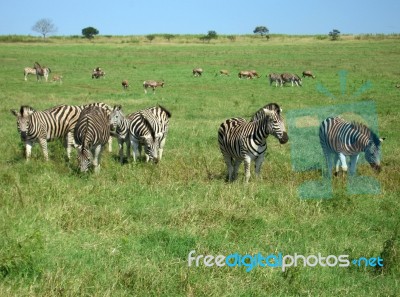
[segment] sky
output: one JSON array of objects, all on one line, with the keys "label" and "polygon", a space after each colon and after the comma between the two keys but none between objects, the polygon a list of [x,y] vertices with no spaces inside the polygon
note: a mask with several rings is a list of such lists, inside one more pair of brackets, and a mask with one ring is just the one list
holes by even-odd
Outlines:
[{"label": "sky", "polygon": [[334,29],[338,29],[342,34],[383,34],[400,33],[400,0],[394,0],[338,0],[334,1],[316,0],[275,1],[265,0],[205,0],[139,0],[99,0],[95,1],[87,0],[48,1],[22,0],[12,1],[0,0],[0,35],[41,35],[31,29],[38,20],[45,18],[50,19],[57,29],[52,35],[65,36],[82,34],[82,29],[90,26],[99,30],[99,35],[139,35],[167,33],[172,34],[206,34],[211,30],[223,35],[252,34],[256,26],[266,26],[271,34],[309,35],[320,34],[327,34]]}]

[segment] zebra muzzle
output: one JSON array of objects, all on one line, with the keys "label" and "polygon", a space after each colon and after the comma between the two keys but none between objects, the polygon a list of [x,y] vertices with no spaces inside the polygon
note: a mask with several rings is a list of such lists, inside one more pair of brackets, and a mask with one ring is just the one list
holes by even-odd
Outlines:
[{"label": "zebra muzzle", "polygon": [[280,143],[283,144],[287,143],[289,139],[288,134],[285,132],[283,132],[283,134],[281,138],[279,140]]},{"label": "zebra muzzle", "polygon": [[381,171],[381,166],[379,164],[375,163],[370,163],[370,165],[374,171],[378,172],[379,174]]}]

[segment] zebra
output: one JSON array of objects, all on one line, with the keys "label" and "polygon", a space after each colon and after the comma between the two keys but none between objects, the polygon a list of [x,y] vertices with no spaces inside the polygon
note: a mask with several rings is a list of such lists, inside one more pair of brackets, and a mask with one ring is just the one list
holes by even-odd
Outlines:
[{"label": "zebra", "polygon": [[293,87],[295,83],[296,85],[297,86],[302,86],[302,80],[298,75],[289,73],[285,73],[281,74],[282,83],[291,82],[292,86]]},{"label": "zebra", "polygon": [[95,173],[100,172],[100,156],[104,146],[108,141],[110,137],[110,118],[105,110],[97,106],[86,107],[81,113],[74,129],[74,140],[78,147],[78,158],[80,166],[80,171],[84,172],[88,171],[90,164],[93,163]]},{"label": "zebra", "polygon": [[111,134],[118,139],[119,151],[120,161],[122,165],[124,156],[123,151],[123,147],[124,143],[126,143],[127,151],[127,158],[129,157],[130,151],[130,136],[129,132],[130,124],[130,120],[129,118],[124,116],[121,105],[115,105],[110,115],[110,119],[112,124],[116,127],[115,131],[116,132]]},{"label": "zebra", "polygon": [[51,69],[47,67],[41,67],[39,63],[37,62],[34,63],[34,68],[36,72],[37,80],[38,82],[41,77],[44,77],[47,83],[48,79],[49,73],[51,73]]},{"label": "zebra", "polygon": [[341,165],[343,172],[347,172],[346,156],[350,156],[350,175],[355,175],[356,167],[360,152],[365,152],[365,157],[367,161],[375,171],[379,172],[381,169],[380,163],[381,143],[385,138],[380,138],[372,131],[366,125],[354,122],[348,122],[339,117],[330,117],[321,122],[319,133],[320,143],[327,163],[328,171],[328,176],[332,177],[332,154],[334,157],[334,162],[336,165],[335,175],[337,175],[339,171],[339,165]]},{"label": "zebra", "polygon": [[271,110],[267,108],[262,108],[263,115],[257,115],[261,118],[248,122],[242,118],[232,118],[225,121],[220,125],[218,132],[218,140],[221,153],[222,153],[228,169],[228,181],[233,181],[237,176],[238,168],[244,159],[245,177],[246,184],[250,177],[250,164],[251,160],[255,160],[255,169],[256,175],[259,175],[262,163],[263,163],[267,147],[266,138],[268,134],[272,134],[276,136],[282,144],[286,143],[289,139],[279,113],[275,110]]},{"label": "zebra", "polygon": [[[103,108],[108,114],[111,113],[111,109],[107,104],[101,103],[93,103],[79,106],[64,105],[60,105],[41,111],[37,111],[28,106],[21,106],[19,111],[14,109],[9,111],[17,118],[17,129],[25,146],[25,152],[26,160],[29,160],[31,153],[31,149],[36,140],[40,143],[46,161],[48,160],[47,141],[51,141],[58,138],[64,138],[67,151],[68,161],[70,158],[71,150],[71,146],[75,146],[73,136],[73,130],[82,110],[90,106],[97,106]],[[109,143],[109,152],[112,148],[111,137]]]},{"label": "zebra", "polygon": [[158,124],[158,120],[153,113],[147,110],[142,110],[129,115],[130,123],[129,129],[130,135],[130,139],[131,145],[133,149],[132,155],[135,162],[136,162],[136,157],[141,155],[141,150],[143,144],[145,147],[146,162],[152,160],[157,164],[159,160],[159,152],[158,154],[159,144],[158,139],[162,136],[161,133],[156,134],[156,132],[153,127]]},{"label": "zebra", "polygon": [[269,74],[268,75],[269,80],[270,82],[270,87],[272,84],[272,82],[276,82],[275,83],[276,88],[278,85],[283,86],[283,81],[281,75],[276,73],[271,73]]},{"label": "zebra", "polygon": [[36,70],[35,68],[25,67],[24,70],[24,80],[27,81],[27,79],[28,75],[32,74],[35,75],[36,75]]}]

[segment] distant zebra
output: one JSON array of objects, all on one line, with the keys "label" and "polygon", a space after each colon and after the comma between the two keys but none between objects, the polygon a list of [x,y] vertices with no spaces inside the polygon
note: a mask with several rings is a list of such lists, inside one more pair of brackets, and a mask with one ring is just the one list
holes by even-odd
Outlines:
[{"label": "distant zebra", "polygon": [[281,73],[281,78],[284,85],[287,82],[291,82],[293,88],[294,84],[296,84],[296,86],[302,86],[302,81],[300,77],[298,75],[289,73],[283,73],[282,75]]},{"label": "distant zebra", "polygon": [[25,67],[24,70],[24,80],[27,81],[27,79],[28,75],[32,74],[35,75],[36,75],[36,70],[35,68]]},{"label": "distant zebra", "polygon": [[274,73],[270,73],[268,76],[270,83],[270,87],[272,84],[272,82],[276,82],[275,83],[276,88],[278,85],[283,86],[283,81],[280,74]]},{"label": "distant zebra", "polygon": [[334,162],[336,165],[335,175],[337,175],[339,171],[339,163],[341,165],[343,172],[347,172],[346,156],[350,156],[350,175],[354,175],[356,171],[356,164],[358,160],[360,152],[365,152],[365,158],[374,170],[379,172],[381,170],[380,161],[381,143],[385,138],[379,138],[376,134],[363,124],[353,122],[351,123],[344,120],[338,117],[331,117],[324,120],[320,126],[319,133],[320,143],[327,162],[328,172],[328,176],[332,177],[332,156],[334,156]]},{"label": "distant zebra", "polygon": [[86,172],[89,168],[90,164],[93,163],[95,173],[100,172],[100,156],[104,146],[108,141],[110,137],[110,118],[104,109],[96,106],[92,106],[84,109],[81,113],[74,129],[74,140],[78,147],[78,158],[81,172]]},{"label": "distant zebra", "polygon": [[37,62],[34,63],[34,68],[36,72],[37,80],[38,82],[41,77],[44,77],[47,83],[48,79],[49,73],[51,73],[51,69],[47,67],[41,67],[39,63]]},{"label": "distant zebra", "polygon": [[[65,138],[65,143],[64,144],[67,150],[67,156],[70,160],[71,146],[74,145],[73,131],[81,112],[85,108],[91,106],[97,106],[103,108],[108,114],[111,113],[111,108],[107,105],[103,103],[93,103],[79,106],[63,105],[56,106],[43,111],[35,111],[32,107],[26,106],[21,106],[20,111],[14,110],[16,109],[10,111],[17,119],[17,129],[25,146],[25,151],[26,159],[29,160],[31,153],[31,149],[35,141],[40,142],[45,159],[48,160],[47,141],[51,141],[58,138]],[[109,146],[109,152],[112,148],[111,138],[110,137]]]},{"label": "distant zebra", "polygon": [[201,68],[194,68],[192,71],[193,76],[201,76],[203,72],[203,69]]},{"label": "distant zebra", "polygon": [[257,115],[261,118],[248,122],[242,118],[232,118],[227,120],[220,125],[218,132],[218,139],[220,150],[224,157],[228,170],[228,180],[233,181],[237,176],[238,168],[244,159],[245,175],[245,181],[248,182],[250,177],[250,164],[251,160],[255,160],[255,171],[258,176],[267,150],[266,137],[270,134],[274,134],[279,138],[281,143],[285,143],[289,140],[280,116],[276,110],[270,110],[267,108],[262,108],[263,115]]},{"label": "distant zebra", "polygon": [[153,91],[153,95],[155,93],[155,89],[159,86],[161,86],[163,88],[165,83],[163,82],[165,81],[160,81],[148,80],[143,82],[143,86],[145,94],[147,94],[147,88],[151,87]]},{"label": "distant zebra", "polygon": [[146,161],[152,160],[156,163],[159,161],[158,156],[159,143],[156,139],[162,136],[159,133],[158,136],[153,128],[159,122],[152,112],[145,110],[133,113],[129,116],[130,122],[129,133],[130,131],[130,140],[133,151],[132,155],[135,162],[137,157],[140,156],[141,148],[144,144],[145,149]]}]

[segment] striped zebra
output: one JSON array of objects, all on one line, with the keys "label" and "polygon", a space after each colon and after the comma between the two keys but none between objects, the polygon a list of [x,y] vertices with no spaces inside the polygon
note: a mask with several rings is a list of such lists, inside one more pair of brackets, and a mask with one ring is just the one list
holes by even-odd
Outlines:
[{"label": "striped zebra", "polygon": [[78,158],[80,166],[80,172],[87,172],[92,162],[93,164],[95,173],[100,172],[100,156],[104,146],[108,141],[110,137],[110,117],[104,109],[96,106],[86,107],[81,113],[74,129],[74,140],[78,147]]},{"label": "striped zebra", "polygon": [[350,175],[354,175],[356,171],[356,166],[360,152],[365,152],[365,157],[367,161],[373,169],[379,172],[381,170],[380,161],[381,143],[385,138],[380,138],[371,130],[363,124],[352,122],[348,122],[339,117],[329,117],[322,122],[320,126],[319,133],[320,143],[327,163],[328,171],[328,176],[332,177],[332,156],[334,156],[334,162],[336,165],[335,175],[337,175],[339,171],[339,165],[341,165],[343,172],[347,172],[346,156],[350,156]]},{"label": "striped zebra", "polygon": [[263,162],[267,148],[266,137],[270,134],[275,135],[283,145],[288,141],[288,136],[280,115],[276,110],[271,110],[267,108],[262,108],[262,114],[256,113],[261,118],[248,122],[242,118],[232,118],[227,120],[220,125],[218,132],[218,140],[220,149],[226,163],[228,170],[228,180],[233,181],[237,176],[238,168],[244,159],[245,177],[245,181],[248,182],[250,177],[250,164],[251,160],[255,160],[255,171],[258,176]]},{"label": "striped zebra", "polygon": [[280,74],[274,73],[270,73],[268,76],[270,83],[270,87],[274,81],[275,83],[276,88],[278,85],[283,86],[283,81]]},{"label": "striped zebra", "polygon": [[157,134],[153,127],[159,123],[157,118],[155,117],[153,113],[147,110],[142,110],[134,113],[129,116],[130,122],[129,133],[130,131],[130,140],[133,151],[132,157],[136,163],[136,157],[139,157],[141,154],[141,149],[143,145],[145,149],[146,161],[152,160],[157,164],[159,160],[158,157],[159,143],[158,139],[161,137],[161,133]]},{"label": "striped zebra", "polygon": [[[158,152],[157,159],[161,160],[166,140],[166,137],[168,133],[169,119],[171,117],[171,113],[166,109],[162,106],[159,105],[135,112],[130,114],[126,116],[122,113],[122,109],[120,105],[116,106],[115,105],[111,114],[111,121],[116,124],[116,132],[114,136],[118,137],[120,162],[123,163],[124,154],[123,151],[123,146],[125,142],[127,149],[127,158],[130,154],[130,124],[133,119],[137,119],[136,124],[140,125],[142,122],[138,120],[138,114],[151,112],[150,118],[154,121],[148,121],[155,135],[157,135],[156,139],[156,143],[158,147]],[[135,159],[138,152],[140,156],[141,146],[139,140],[138,148],[139,152],[137,150],[134,157]]]},{"label": "striped zebra", "polygon": [[36,72],[37,80],[38,82],[40,78],[41,80],[41,77],[44,77],[47,83],[48,79],[49,73],[51,73],[51,69],[47,67],[41,67],[39,63],[35,61],[34,68]]},{"label": "striped zebra", "polygon": [[[64,138],[65,140],[64,144],[67,150],[67,156],[70,160],[71,150],[71,146],[75,146],[73,136],[73,131],[82,110],[87,107],[92,106],[97,106],[103,108],[108,114],[111,113],[111,108],[107,105],[103,103],[93,103],[80,106],[62,105],[53,107],[43,111],[35,111],[32,107],[26,106],[21,106],[20,110],[11,110],[11,112],[17,119],[17,129],[25,146],[25,156],[28,161],[31,155],[31,149],[36,140],[40,143],[45,159],[48,160],[47,142],[59,138]],[[109,151],[111,151],[112,145],[110,137],[109,146]]]},{"label": "striped zebra", "polygon": [[294,84],[296,84],[296,86],[302,86],[302,80],[298,75],[290,73],[285,73],[281,74],[282,83],[285,84],[287,82],[291,82],[293,88]]}]

